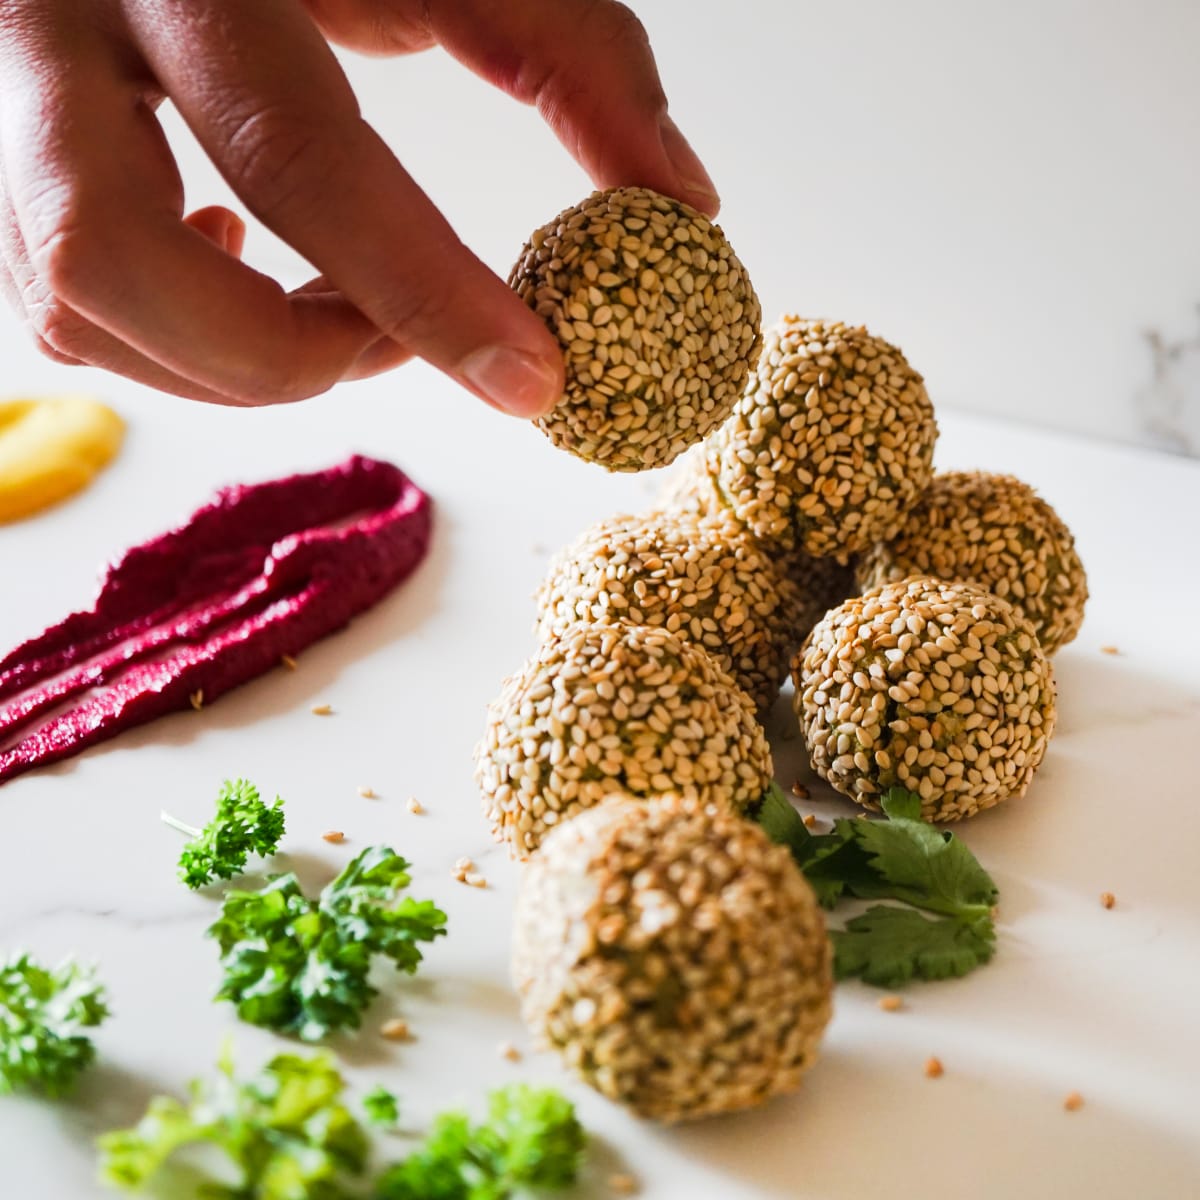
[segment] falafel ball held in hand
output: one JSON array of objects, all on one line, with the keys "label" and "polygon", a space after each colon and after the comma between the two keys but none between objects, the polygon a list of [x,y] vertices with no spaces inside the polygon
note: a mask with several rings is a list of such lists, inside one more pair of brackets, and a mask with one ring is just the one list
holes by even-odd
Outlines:
[{"label": "falafel ball held in hand", "polygon": [[[498,409],[526,418],[542,417],[561,400],[564,384],[563,354],[556,336],[462,241],[366,119],[330,43],[372,54],[403,55],[437,46],[519,102],[535,106],[598,187],[647,187],[710,217],[720,204],[703,166],[672,119],[644,29],[629,9],[613,0],[212,0],[199,5],[160,0],[27,0],[0,6],[0,283],[37,346],[58,363],[97,366],[169,393],[220,404],[257,405],[298,400],[419,356]],[[293,292],[240,260],[246,224],[225,206],[185,212],[183,179],[155,111],[169,99],[246,210],[313,266],[315,277]]]}]

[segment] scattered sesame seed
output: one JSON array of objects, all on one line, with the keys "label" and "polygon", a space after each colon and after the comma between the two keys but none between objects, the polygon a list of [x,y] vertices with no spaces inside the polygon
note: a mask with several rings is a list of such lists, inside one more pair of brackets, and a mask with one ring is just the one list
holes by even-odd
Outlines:
[{"label": "scattered sesame seed", "polygon": [[480,873],[471,872],[464,875],[463,882],[472,887],[479,888],[484,888],[488,887],[486,878]]},{"label": "scattered sesame seed", "polygon": [[377,795],[371,787],[367,786],[361,786],[357,789],[360,797],[368,799],[374,799]]},{"label": "scattered sesame seed", "polygon": [[425,810],[423,806],[416,797],[410,796],[407,801],[407,807],[410,812],[416,814],[422,814]]},{"label": "scattered sesame seed", "polygon": [[464,856],[457,859],[454,865],[455,870],[461,872],[466,872],[472,870],[474,865],[473,860],[469,857]]},{"label": "scattered sesame seed", "polygon": [[198,712],[202,709],[204,701],[204,691],[201,689],[190,694],[189,699],[192,708]]},{"label": "scattered sesame seed", "polygon": [[497,1050],[498,1054],[507,1061],[514,1062],[520,1061],[522,1054],[518,1047],[510,1041],[504,1041],[498,1044]]},{"label": "scattered sesame seed", "polygon": [[791,786],[792,794],[796,797],[802,799],[807,799],[810,795],[809,789],[797,779]]},{"label": "scattered sesame seed", "polygon": [[815,815],[810,813],[811,814],[805,814],[802,819],[805,826],[810,829],[814,828],[817,823],[817,819]]},{"label": "scattered sesame seed", "polygon": [[1121,653],[1118,647],[1114,645],[1104,645],[1100,647],[1101,653],[1112,656],[1118,655]]},{"label": "scattered sesame seed", "polygon": [[924,1067],[924,1072],[925,1076],[932,1079],[941,1077],[944,1073],[944,1068],[940,1059],[932,1056],[926,1060]]},{"label": "scattered sesame seed", "polygon": [[1084,1099],[1078,1091],[1072,1091],[1064,1098],[1063,1105],[1064,1109],[1069,1112],[1075,1112],[1082,1108],[1084,1104]]},{"label": "scattered sesame seed", "polygon": [[898,995],[891,994],[883,996],[879,999],[878,1006],[882,1011],[889,1012],[895,1012],[901,1010],[904,1006],[904,1000]]},{"label": "scattered sesame seed", "polygon": [[281,655],[281,663],[287,670],[292,671],[296,670],[298,664],[296,658],[287,654]]},{"label": "scattered sesame seed", "polygon": [[333,711],[331,704],[324,703],[312,706],[311,711],[313,715],[324,716],[332,715]]},{"label": "scattered sesame seed", "polygon": [[389,1041],[404,1041],[409,1039],[410,1035],[409,1024],[403,1019],[396,1018],[386,1021],[380,1028],[380,1035]]},{"label": "scattered sesame seed", "polygon": [[1105,909],[1111,909],[1115,906],[1116,898],[1114,894],[1108,891],[1100,893],[1100,902]]},{"label": "scattered sesame seed", "polygon": [[344,842],[345,836],[342,831],[331,830],[325,832],[320,836],[327,842],[337,844]]},{"label": "scattered sesame seed", "polygon": [[639,1184],[636,1178],[629,1174],[620,1173],[611,1175],[608,1179],[608,1187],[615,1194],[621,1196],[633,1196],[639,1191]]}]

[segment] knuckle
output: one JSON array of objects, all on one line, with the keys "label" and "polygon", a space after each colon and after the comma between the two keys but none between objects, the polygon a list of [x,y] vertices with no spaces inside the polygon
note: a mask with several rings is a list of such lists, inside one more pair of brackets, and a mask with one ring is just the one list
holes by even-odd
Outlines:
[{"label": "knuckle", "polygon": [[402,344],[419,338],[427,332],[446,326],[452,319],[454,300],[452,288],[444,279],[444,268],[435,267],[426,272],[416,272],[413,278],[421,281],[420,286],[395,292],[379,302],[369,315],[376,326],[392,339]]},{"label": "knuckle", "polygon": [[105,268],[102,262],[103,249],[100,239],[94,235],[90,224],[70,217],[65,217],[56,221],[45,234],[31,243],[29,257],[31,265],[50,296],[74,297],[88,287],[88,281]]},{"label": "knuckle", "polygon": [[41,299],[29,308],[29,322],[40,349],[48,356],[60,361],[73,361],[88,360],[95,348],[95,330],[91,324],[53,295]]},{"label": "knuckle", "polygon": [[276,214],[293,209],[299,204],[308,204],[325,192],[330,179],[336,176],[338,165],[333,159],[345,136],[327,136],[324,127],[281,109],[264,109],[240,120],[228,141],[224,161],[231,185],[259,218],[269,222]]},{"label": "knuckle", "polygon": [[643,23],[633,10],[623,3],[613,2],[604,4],[600,10],[601,33],[608,41],[617,46],[643,52],[649,49],[649,38]]}]

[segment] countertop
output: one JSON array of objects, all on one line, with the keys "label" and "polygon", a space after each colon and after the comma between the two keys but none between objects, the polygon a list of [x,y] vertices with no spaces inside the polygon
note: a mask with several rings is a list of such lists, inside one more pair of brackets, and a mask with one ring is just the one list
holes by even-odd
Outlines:
[{"label": "countertop", "polygon": [[[447,909],[451,935],[431,948],[418,977],[391,981],[360,1034],[333,1043],[356,1088],[381,1081],[401,1093],[406,1126],[416,1129],[449,1103],[478,1107],[487,1088],[515,1078],[550,1081],[569,1090],[598,1141],[587,1196],[604,1196],[611,1171],[630,1171],[655,1200],[790,1197],[837,1200],[1183,1197],[1200,1195],[1200,907],[1196,885],[1200,824],[1194,773],[1200,756],[1200,641],[1194,632],[1200,583],[1200,464],[940,409],[939,466],[1009,470],[1035,485],[1074,528],[1093,592],[1081,636],[1055,659],[1061,721],[1029,796],[982,815],[958,830],[1000,884],[999,951],[992,965],[960,981],[912,987],[900,1013],[880,1011],[877,990],[842,984],[821,1058],[799,1093],[756,1112],[668,1130],[637,1121],[569,1079],[547,1055],[509,1063],[496,1050],[504,1040],[528,1047],[506,971],[510,913],[519,871],[489,839],[470,774],[486,702],[532,648],[532,593],[551,551],[598,517],[647,503],[662,477],[613,477],[556,451],[531,427],[489,412],[423,367],[417,367],[277,412],[204,409],[96,376],[46,370],[49,382],[100,389],[130,421],[125,452],[90,491],[36,519],[0,528],[0,646],[7,648],[90,600],[99,566],[117,551],[181,520],[220,485],[332,464],[355,450],[397,461],[434,495],[438,509],[434,549],[419,573],[386,602],[303,655],[295,672],[277,671],[203,709],[152,723],[61,766],[25,776],[0,789],[0,952],[22,945],[48,961],[70,953],[98,963],[115,1015],[96,1035],[100,1063],[69,1103],[0,1099],[0,1196],[80,1200],[102,1194],[94,1179],[93,1135],[136,1119],[154,1092],[180,1093],[189,1077],[209,1073],[225,1036],[248,1071],[286,1043],[237,1022],[229,1006],[210,1002],[218,980],[216,947],[202,935],[217,910],[213,895],[187,893],[173,875],[180,838],[159,822],[160,808],[201,823],[223,778],[243,774],[289,803],[285,864],[319,885],[367,843],[387,841],[416,864],[413,892]],[[807,778],[783,700],[771,716],[780,781]],[[470,855],[490,881],[483,891],[453,881],[451,863]],[[391,1045],[375,1032],[393,1014],[409,1020],[415,1040]],[[853,811],[813,784],[816,812]],[[942,1079],[926,1079],[922,1063],[935,1054],[946,1066]],[[1069,1091],[1085,1097],[1080,1112],[1063,1111]],[[346,831],[344,846],[320,839],[330,827]]]}]

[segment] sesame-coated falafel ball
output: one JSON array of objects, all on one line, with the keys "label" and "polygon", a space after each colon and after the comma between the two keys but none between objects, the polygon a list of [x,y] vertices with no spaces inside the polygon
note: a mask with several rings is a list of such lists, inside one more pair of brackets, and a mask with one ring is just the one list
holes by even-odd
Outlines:
[{"label": "sesame-coated falafel ball", "polygon": [[719,227],[685,204],[643,188],[620,188],[597,192],[535,232],[512,270],[509,283],[558,337],[564,350],[566,382],[562,401],[537,423],[554,443],[614,471],[634,471],[666,465],[691,444],[698,442],[731,413],[761,348],[761,309],[747,274]]},{"label": "sesame-coated falafel ball", "polygon": [[1030,623],[1006,601],[974,585],[915,577],[882,586],[845,602],[819,622],[793,662],[794,708],[815,770],[834,787],[866,807],[878,810],[880,794],[896,784],[920,795],[925,820],[953,821],[1025,792],[1042,759],[1055,722],[1055,693],[1050,666]]},{"label": "sesame-coated falafel ball", "polygon": [[866,551],[857,570],[861,591],[917,574],[974,582],[1009,601],[1033,626],[1044,651],[1050,656],[1078,634],[1088,594],[1086,576],[1070,531],[1052,507],[1029,486],[1013,476],[970,471],[940,472],[907,516],[897,536]]},{"label": "sesame-coated falafel ball", "polygon": [[[798,594],[798,602],[789,634],[781,639],[792,648],[797,647],[825,612],[856,592],[855,575],[856,556],[837,556],[815,557],[798,548],[785,549],[777,543],[755,540],[764,553],[780,566]],[[703,447],[697,447],[683,456],[668,481],[653,512],[661,518],[678,519],[679,514],[702,517],[734,519],[747,537],[753,537],[748,528],[739,521],[718,490],[707,464]]]},{"label": "sesame-coated falafel ball", "polygon": [[601,1093],[646,1117],[673,1122],[746,1108],[793,1089],[812,1062],[831,1011],[831,948],[814,895],[785,848],[773,845],[758,826],[726,811],[704,812],[670,796],[646,802],[617,797],[558,826],[524,871],[516,908],[513,966],[525,1020],[539,1040],[557,1049],[569,1067]]},{"label": "sesame-coated falafel ball", "polygon": [[794,643],[791,634],[800,600],[799,593],[778,564],[744,533],[740,525],[728,517],[701,518],[683,513],[616,517],[597,523],[556,557],[538,594],[539,637],[554,637],[574,622],[623,621],[660,627],[706,649],[762,709],[776,699]]},{"label": "sesame-coated falafel ball", "polygon": [[617,625],[575,625],[542,645],[490,704],[484,736],[476,750],[476,777],[495,839],[507,841],[515,857],[528,857],[552,825],[620,790],[641,797],[675,791],[688,800],[750,810],[759,804],[772,778],[772,761],[765,734],[756,720],[753,702],[704,650],[656,627]]},{"label": "sesame-coated falafel ball", "polygon": [[858,327],[788,316],[767,332],[759,364],[733,415],[706,444],[707,468],[724,500],[760,540],[798,547],[813,556],[848,556],[893,535],[930,480],[937,427],[922,379],[897,348]]}]

